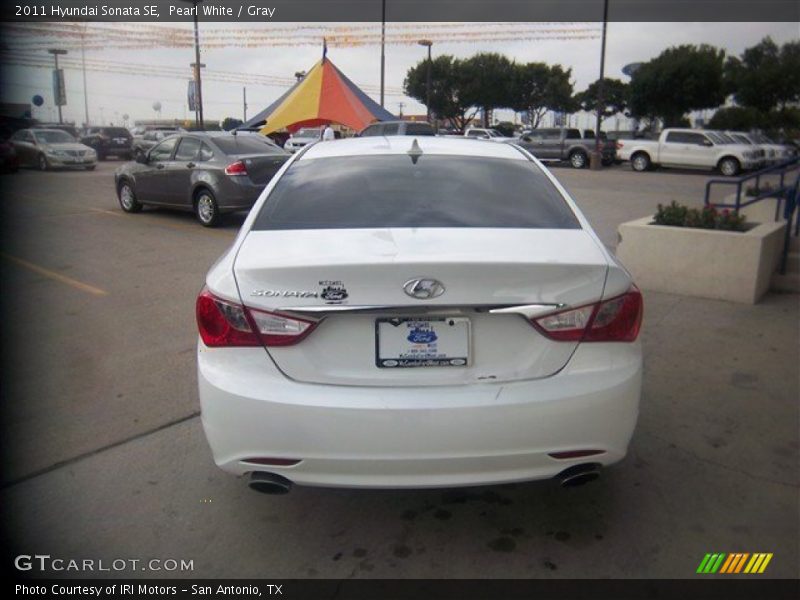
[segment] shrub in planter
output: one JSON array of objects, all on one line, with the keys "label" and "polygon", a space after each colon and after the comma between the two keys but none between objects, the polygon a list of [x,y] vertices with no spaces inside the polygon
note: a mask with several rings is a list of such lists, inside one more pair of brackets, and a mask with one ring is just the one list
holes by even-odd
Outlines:
[{"label": "shrub in planter", "polygon": [[659,225],[694,228],[713,229],[729,231],[746,231],[745,217],[727,209],[719,211],[713,206],[705,206],[701,209],[691,209],[674,201],[667,206],[659,204],[657,212],[654,217],[654,224]]}]

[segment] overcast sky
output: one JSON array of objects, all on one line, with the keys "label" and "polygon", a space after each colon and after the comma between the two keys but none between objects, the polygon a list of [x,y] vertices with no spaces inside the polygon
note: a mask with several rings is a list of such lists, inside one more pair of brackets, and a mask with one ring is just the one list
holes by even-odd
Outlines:
[{"label": "overcast sky", "polygon": [[[162,118],[182,118],[191,116],[186,105],[186,82],[190,75],[188,64],[194,60],[193,50],[187,49],[124,50],[87,51],[87,58],[171,66],[187,66],[187,77],[183,80],[88,72],[89,118],[94,122],[114,122],[121,123],[122,115],[129,114],[132,120],[154,118],[153,103],[158,100],[162,106]],[[628,80],[620,71],[626,63],[649,60],[672,45],[708,43],[725,49],[728,54],[739,54],[769,34],[778,44],[798,38],[798,23],[608,23],[606,76]],[[561,64],[571,68],[576,91],[583,89],[599,75],[600,39],[473,43],[440,43],[433,46],[433,56],[444,54],[466,57],[481,51],[499,52],[519,62],[538,61]],[[203,51],[202,61],[211,69],[291,77],[296,71],[309,69],[321,56],[321,47],[271,47],[263,49],[233,48]],[[28,102],[36,92],[45,97],[46,104],[33,115],[46,121],[54,116],[49,70],[29,67],[4,68],[1,93],[3,102]],[[380,46],[365,46],[352,48],[329,48],[328,57],[356,84],[378,86],[380,82]],[[229,116],[242,118],[242,85],[204,80],[203,90],[206,119],[217,120]],[[386,49],[386,87],[401,88],[406,71],[426,56],[424,47],[388,45]],[[68,104],[64,109],[64,119],[81,123],[83,119],[83,91],[80,71],[70,69],[65,72]],[[247,91],[250,117],[286,91],[284,86],[249,85]],[[386,93],[386,107],[396,115],[399,101],[405,103],[403,113],[424,114],[425,107],[401,95]],[[377,102],[379,94],[369,93]],[[266,28],[270,25],[253,25]]]}]

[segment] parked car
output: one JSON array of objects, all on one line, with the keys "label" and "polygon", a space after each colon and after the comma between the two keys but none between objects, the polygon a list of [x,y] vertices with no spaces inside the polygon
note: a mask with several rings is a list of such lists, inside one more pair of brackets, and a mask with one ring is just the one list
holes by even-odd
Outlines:
[{"label": "parked car", "polygon": [[[523,132],[520,138],[510,140],[514,143],[519,145],[542,161],[568,161],[573,168],[583,168],[588,166],[590,154],[595,149],[596,139],[586,139],[578,128],[541,128]],[[609,165],[614,162],[616,155],[616,143],[601,139],[602,164]]]},{"label": "parked car", "polygon": [[168,137],[146,152],[137,156],[136,162],[127,163],[115,171],[115,186],[122,209],[129,213],[139,212],[145,204],[193,211],[202,225],[209,227],[218,225],[221,214],[249,209],[268,182],[288,158],[288,154],[276,146],[247,135],[233,135],[225,133],[190,133],[186,132]]},{"label": "parked car", "polygon": [[181,130],[174,128],[153,128],[143,132],[139,138],[134,138],[133,147],[134,156],[145,153],[163,140],[170,136],[178,134]]},{"label": "parked car", "polygon": [[434,129],[428,122],[392,121],[386,121],[382,122],[374,123],[361,131],[358,135],[358,137],[406,135],[421,136],[433,136],[437,134]]},{"label": "parked car", "polygon": [[61,123],[37,123],[30,128],[37,129],[52,129],[64,131],[77,140],[79,140],[81,136],[79,130],[73,125]]},{"label": "parked car", "polygon": [[97,153],[91,148],[81,143],[64,131],[55,129],[23,129],[14,133],[9,140],[13,145],[21,166],[32,166],[43,170],[65,167],[80,167],[91,171],[97,166]]},{"label": "parked car", "polygon": [[704,169],[717,169],[725,176],[735,176],[743,170],[749,170],[757,167],[759,162],[758,151],[749,146],[730,143],[713,132],[701,130],[668,128],[663,130],[657,140],[635,140],[629,146],[626,142],[626,153],[629,157],[633,170],[643,172],[657,166]]},{"label": "parked car", "polygon": [[0,143],[0,172],[9,173],[15,173],[18,171],[20,164],[19,157],[12,142],[8,140],[2,140]]},{"label": "parked car", "polygon": [[354,138],[334,144],[318,144],[292,158],[261,195],[236,240],[211,269],[195,306],[199,332],[197,363],[203,426],[218,467],[238,475],[251,474],[250,487],[267,492],[286,492],[294,484],[357,487],[451,487],[559,477],[567,485],[597,478],[599,468],[623,459],[637,419],[642,373],[640,330],[642,298],[629,275],[604,246],[567,192],[539,162],[512,145],[425,136],[417,138],[389,137],[377,154],[372,139]]},{"label": "parked car", "polygon": [[301,128],[291,135],[286,141],[283,148],[288,152],[293,153],[311,143],[321,140],[322,132],[322,128]]},{"label": "parked car", "polygon": [[133,137],[129,131],[123,127],[101,126],[103,127],[89,127],[81,138],[82,143],[94,149],[97,154],[98,160],[104,160],[110,156],[128,160],[132,159],[134,154],[133,147]]},{"label": "parked car", "polygon": [[505,136],[495,129],[487,128],[471,128],[473,127],[465,129],[463,136],[465,137],[477,139],[484,139],[499,142],[503,142],[512,139]]},{"label": "parked car", "polygon": [[786,161],[794,155],[794,150],[792,147],[774,142],[762,133],[751,133],[736,131],[726,131],[726,133],[735,139],[740,143],[747,145],[757,145],[765,152],[764,161],[766,165],[774,165]]}]

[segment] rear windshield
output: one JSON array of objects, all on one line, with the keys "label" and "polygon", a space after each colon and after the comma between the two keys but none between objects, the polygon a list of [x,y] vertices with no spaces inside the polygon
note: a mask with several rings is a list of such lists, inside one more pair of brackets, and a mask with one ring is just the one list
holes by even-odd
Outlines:
[{"label": "rear windshield", "polygon": [[424,123],[408,123],[406,126],[406,135],[435,135],[434,131],[431,125]]},{"label": "rear windshield", "polygon": [[438,155],[423,155],[414,163],[409,155],[331,157],[295,162],[279,180],[255,220],[253,230],[440,227],[527,228],[580,229],[579,224],[573,212],[547,177],[532,161]]},{"label": "rear windshield", "polygon": [[130,133],[127,129],[123,128],[104,128],[103,131],[106,135],[114,137],[131,137]]},{"label": "rear windshield", "polygon": [[246,135],[235,135],[214,137],[213,142],[222,152],[228,155],[247,154],[283,154],[286,152],[276,145],[267,138],[263,137],[256,137],[256,135],[244,134]]}]

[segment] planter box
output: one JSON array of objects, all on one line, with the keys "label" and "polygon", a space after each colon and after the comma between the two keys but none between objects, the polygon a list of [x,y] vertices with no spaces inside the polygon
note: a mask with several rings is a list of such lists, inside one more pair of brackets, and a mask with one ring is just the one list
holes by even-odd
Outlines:
[{"label": "planter box", "polygon": [[734,232],[654,225],[652,216],[621,224],[619,228],[620,242],[617,248],[616,255],[633,276],[635,282],[644,289],[752,304],[757,302],[768,290],[771,277],[779,263],[784,237],[785,222],[754,223],[747,232]]}]

